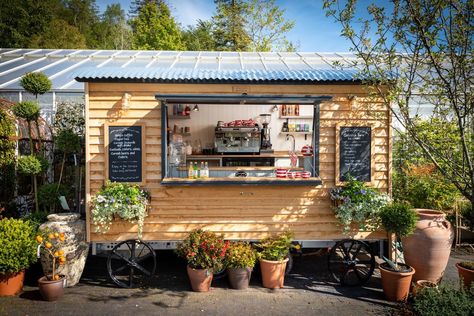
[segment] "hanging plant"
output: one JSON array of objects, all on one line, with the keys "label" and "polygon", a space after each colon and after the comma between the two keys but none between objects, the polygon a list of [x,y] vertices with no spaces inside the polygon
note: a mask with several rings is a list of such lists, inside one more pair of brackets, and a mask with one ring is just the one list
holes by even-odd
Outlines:
[{"label": "hanging plant", "polygon": [[93,208],[92,209],[92,221],[96,228],[96,232],[105,233],[110,229],[114,216],[118,217],[129,222],[138,224],[138,237],[141,238],[145,218],[147,214],[146,209],[149,201],[149,194],[138,186],[125,183],[119,183],[107,181],[106,185],[100,190],[96,194],[92,199]]},{"label": "hanging plant", "polygon": [[362,182],[350,177],[344,186],[331,189],[330,196],[334,203],[333,209],[336,217],[340,222],[344,233],[349,233],[353,227],[363,231],[374,231],[380,228],[380,219],[379,214],[381,210],[390,200],[389,196],[374,189],[368,187]]}]

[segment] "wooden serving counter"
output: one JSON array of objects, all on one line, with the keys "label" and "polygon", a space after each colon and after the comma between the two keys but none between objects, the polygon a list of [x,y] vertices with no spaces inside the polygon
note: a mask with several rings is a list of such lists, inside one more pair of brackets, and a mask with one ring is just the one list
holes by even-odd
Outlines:
[{"label": "wooden serving counter", "polygon": [[[214,171],[273,171],[277,169],[287,169],[293,171],[302,171],[305,169],[302,167],[286,167],[264,166],[239,166],[231,167],[233,166],[227,167],[211,166],[210,165],[209,170]],[[189,168],[182,166],[184,167],[178,167],[177,170],[182,171],[187,171],[188,169]]]},{"label": "wooden serving counter", "polygon": [[321,180],[319,177],[315,177],[307,179],[290,179],[286,178],[264,177],[227,177],[223,178],[201,178],[197,179],[179,178],[167,178],[162,180],[161,184],[164,185],[211,185],[274,185],[297,186],[316,186],[321,185]]},{"label": "wooden serving counter", "polygon": [[[277,151],[273,153],[247,154],[223,154],[201,155],[189,155],[187,156],[187,160],[196,159],[209,159],[214,158],[218,159],[223,158],[289,158],[290,156],[289,152],[287,151]],[[299,157],[306,157],[301,154],[302,153],[297,153],[298,158]]]}]

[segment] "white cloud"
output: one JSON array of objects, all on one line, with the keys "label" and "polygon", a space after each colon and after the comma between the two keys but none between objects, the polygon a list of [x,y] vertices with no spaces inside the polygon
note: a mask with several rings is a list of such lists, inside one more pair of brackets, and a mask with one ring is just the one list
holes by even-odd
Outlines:
[{"label": "white cloud", "polygon": [[207,20],[211,18],[215,11],[215,6],[213,1],[205,0],[177,0],[169,2],[173,15],[180,24],[184,26],[197,24],[196,23],[198,19]]}]

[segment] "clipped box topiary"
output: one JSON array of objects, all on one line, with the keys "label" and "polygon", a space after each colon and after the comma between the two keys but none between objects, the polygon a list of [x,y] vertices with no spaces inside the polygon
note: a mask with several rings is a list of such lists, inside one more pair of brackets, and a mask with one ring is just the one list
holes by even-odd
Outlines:
[{"label": "clipped box topiary", "polygon": [[23,287],[24,273],[29,266],[37,260],[36,253],[35,232],[35,228],[29,221],[25,221],[18,219],[2,219],[0,222],[0,252],[0,296],[11,296],[20,293]]}]

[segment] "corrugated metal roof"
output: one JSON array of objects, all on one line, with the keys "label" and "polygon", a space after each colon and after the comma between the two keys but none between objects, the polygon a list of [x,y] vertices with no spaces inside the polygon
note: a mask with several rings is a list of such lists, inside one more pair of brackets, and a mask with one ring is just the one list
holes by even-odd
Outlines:
[{"label": "corrugated metal roof", "polygon": [[305,82],[314,81],[353,81],[356,71],[336,71],[333,66],[335,62],[339,64],[348,66],[356,60],[355,55],[348,53],[326,53],[304,52],[285,53],[221,52],[155,51],[125,51],[102,50],[40,49],[0,49],[0,90],[22,90],[19,80],[25,73],[43,71],[53,82],[53,91],[83,91],[84,84],[75,80],[77,75],[83,80],[87,79],[112,78],[126,80],[144,81],[195,82],[222,81],[252,82],[301,81]]},{"label": "corrugated metal roof", "polygon": [[84,69],[77,73],[76,80],[81,81],[110,82],[189,82],[193,83],[208,82],[254,82],[258,83],[285,82],[326,82],[355,81],[359,72],[355,70],[318,70],[314,69],[300,70],[213,70],[178,68],[169,69],[161,68],[146,69],[138,68],[100,68],[98,69]]}]

